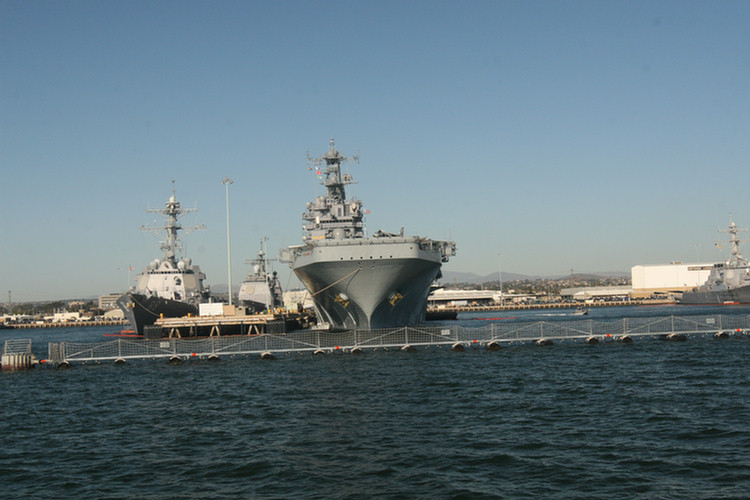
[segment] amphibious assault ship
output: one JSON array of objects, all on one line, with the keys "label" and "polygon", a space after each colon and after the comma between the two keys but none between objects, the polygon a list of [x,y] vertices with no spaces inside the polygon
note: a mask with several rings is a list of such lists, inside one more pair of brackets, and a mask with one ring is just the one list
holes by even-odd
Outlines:
[{"label": "amphibious assault ship", "polygon": [[242,306],[246,307],[248,312],[252,313],[255,312],[269,311],[283,306],[283,299],[281,286],[275,271],[269,273],[268,268],[269,259],[266,258],[266,254],[264,250],[264,244],[265,238],[262,239],[260,249],[256,258],[245,262],[252,265],[252,268],[241,285],[238,295],[238,299]]},{"label": "amphibious assault ship", "polygon": [[162,242],[160,247],[163,252],[162,258],[153,260],[136,278],[136,285],[129,291],[117,299],[117,304],[123,311],[135,333],[142,335],[144,327],[153,324],[159,317],[181,317],[189,314],[198,315],[200,303],[208,301],[209,289],[202,284],[205,276],[197,265],[192,265],[191,259],[182,256],[182,246],[178,237],[178,231],[201,229],[206,226],[181,227],[179,220],[182,216],[197,209],[183,209],[175,198],[174,185],[172,195],[166,203],[164,209],[147,209],[148,212],[158,213],[166,218],[165,225],[158,227],[141,226],[141,229],[156,232],[166,231],[166,239]]},{"label": "amphibious assault ship", "polygon": [[680,303],[692,305],[738,303],[750,304],[750,267],[747,260],[743,257],[740,251],[740,240],[737,234],[745,230],[738,229],[730,217],[730,224],[728,230],[720,231],[730,234],[731,253],[728,261],[714,264],[707,280],[703,285],[683,294]]},{"label": "amphibious assault ship", "polygon": [[341,174],[341,163],[347,160],[358,161],[358,157],[344,157],[336,150],[332,138],[329,151],[320,158],[308,158],[317,168],[317,173],[321,176],[320,168],[325,165],[325,179],[322,183],[326,188],[326,194],[308,203],[303,218],[304,244],[281,249],[281,262],[287,262],[310,293],[320,323],[326,324],[332,329],[374,329],[418,324],[425,319],[427,299],[431,283],[440,277],[441,264],[455,254],[456,243],[404,235],[403,227],[399,233],[389,233],[379,230],[370,237],[365,236],[362,203],[359,199],[346,199],[345,186],[354,182],[349,174]]}]

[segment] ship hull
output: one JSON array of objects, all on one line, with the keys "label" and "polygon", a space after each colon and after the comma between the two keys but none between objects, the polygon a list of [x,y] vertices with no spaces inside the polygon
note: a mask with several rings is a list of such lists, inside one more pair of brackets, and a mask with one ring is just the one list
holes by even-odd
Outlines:
[{"label": "ship hull", "polygon": [[708,305],[733,303],[750,304],[750,286],[743,286],[737,288],[719,291],[697,291],[685,292],[680,300],[680,304],[691,305]]},{"label": "ship hull", "polygon": [[426,306],[431,284],[440,272],[441,258],[439,253],[422,250],[417,240],[389,243],[384,243],[361,240],[348,244],[343,242],[333,245],[313,246],[311,250],[297,258],[293,270],[311,294],[319,321],[327,323],[334,329],[373,329],[397,327],[418,324],[425,320]]},{"label": "ship hull", "polygon": [[249,313],[255,313],[264,311],[275,308],[274,299],[269,283],[266,279],[261,279],[257,280],[247,280],[242,283],[238,295],[238,300],[242,306],[246,307]]},{"label": "ship hull", "polygon": [[126,293],[118,298],[116,302],[123,312],[136,334],[143,335],[145,327],[152,325],[161,317],[181,317],[189,315],[198,315],[198,308],[194,305],[190,303],[172,300],[154,296],[147,296],[143,294],[133,293]]}]

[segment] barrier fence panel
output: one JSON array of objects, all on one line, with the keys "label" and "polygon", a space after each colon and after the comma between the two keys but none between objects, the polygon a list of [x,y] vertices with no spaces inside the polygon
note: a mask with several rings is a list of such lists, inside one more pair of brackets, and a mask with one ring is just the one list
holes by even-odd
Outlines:
[{"label": "barrier fence panel", "polygon": [[31,339],[9,339],[5,340],[2,354],[6,355],[31,353],[32,343]]},{"label": "barrier fence panel", "polygon": [[[745,334],[750,333],[750,316],[705,315],[701,316],[685,316],[624,318],[611,321],[582,320],[572,321],[514,323],[494,323],[474,328],[457,325],[445,326],[423,326],[376,330],[357,330],[337,332],[308,330],[286,334],[274,333],[255,335],[219,336],[186,339],[166,338],[153,340],[137,339],[118,339],[110,341],[89,343],[75,342],[49,343],[49,361],[56,364],[67,362],[145,358],[186,357],[220,355],[257,354],[268,352],[305,352],[360,349],[399,348],[409,345],[442,345],[459,343],[485,345],[490,342],[534,341],[541,339],[581,339],[593,336],[662,336],[672,333],[695,334],[712,334],[718,331],[739,331]],[[14,342],[6,341],[5,350],[19,350],[30,351],[30,340]]]}]

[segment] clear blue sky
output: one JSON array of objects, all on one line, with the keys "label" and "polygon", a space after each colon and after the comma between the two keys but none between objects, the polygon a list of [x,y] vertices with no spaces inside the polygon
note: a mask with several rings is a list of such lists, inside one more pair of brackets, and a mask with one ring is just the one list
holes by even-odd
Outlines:
[{"label": "clear blue sky", "polygon": [[[324,154],[332,136],[342,154],[360,154],[361,162],[349,168],[358,183],[348,190],[369,208],[368,233],[381,229],[457,241],[458,254],[444,269],[483,275],[498,271],[500,252],[503,271],[539,275],[630,270],[632,265],[720,259],[715,243],[732,213],[738,226],[750,227],[750,2],[740,1],[472,1],[338,1],[4,1],[0,1],[0,293],[19,301],[91,296],[125,289],[129,265],[139,270],[160,254],[158,236],[138,229],[155,218],[144,209],[163,206],[176,179],[177,199],[200,210],[182,221],[208,225],[183,239],[190,257],[205,270],[210,284],[227,283],[224,176],[235,180],[230,188],[233,283],[241,282],[262,237],[269,237],[269,254],[301,241],[304,204],[323,191],[304,157]],[[296,286],[285,264],[274,263],[286,287]]]}]

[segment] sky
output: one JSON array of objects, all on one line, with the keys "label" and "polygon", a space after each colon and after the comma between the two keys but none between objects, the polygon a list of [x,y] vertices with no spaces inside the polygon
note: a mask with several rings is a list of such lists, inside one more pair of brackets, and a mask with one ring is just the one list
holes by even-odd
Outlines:
[{"label": "sky", "polygon": [[[330,1],[52,1],[0,0],[0,293],[12,292],[13,302],[96,296],[125,290],[135,273],[161,254],[158,235],[139,229],[156,221],[146,208],[163,208],[174,187],[182,206],[199,209],[181,219],[184,225],[206,225],[183,238],[186,254],[203,269],[211,286],[228,283],[226,189],[221,180],[232,178],[229,189],[232,283],[238,286],[265,236],[271,257],[283,246],[301,243],[304,205],[325,191],[305,157],[325,154],[333,137],[340,153],[361,158],[345,166],[357,182],[346,193],[363,201],[369,235],[380,229],[457,242],[457,255],[442,269],[484,275],[499,271],[541,276],[586,272],[629,272],[633,265],[727,259],[724,233],[731,216],[741,228],[750,225],[750,2],[738,1]],[[273,262],[285,289],[300,286],[285,263]]]}]

